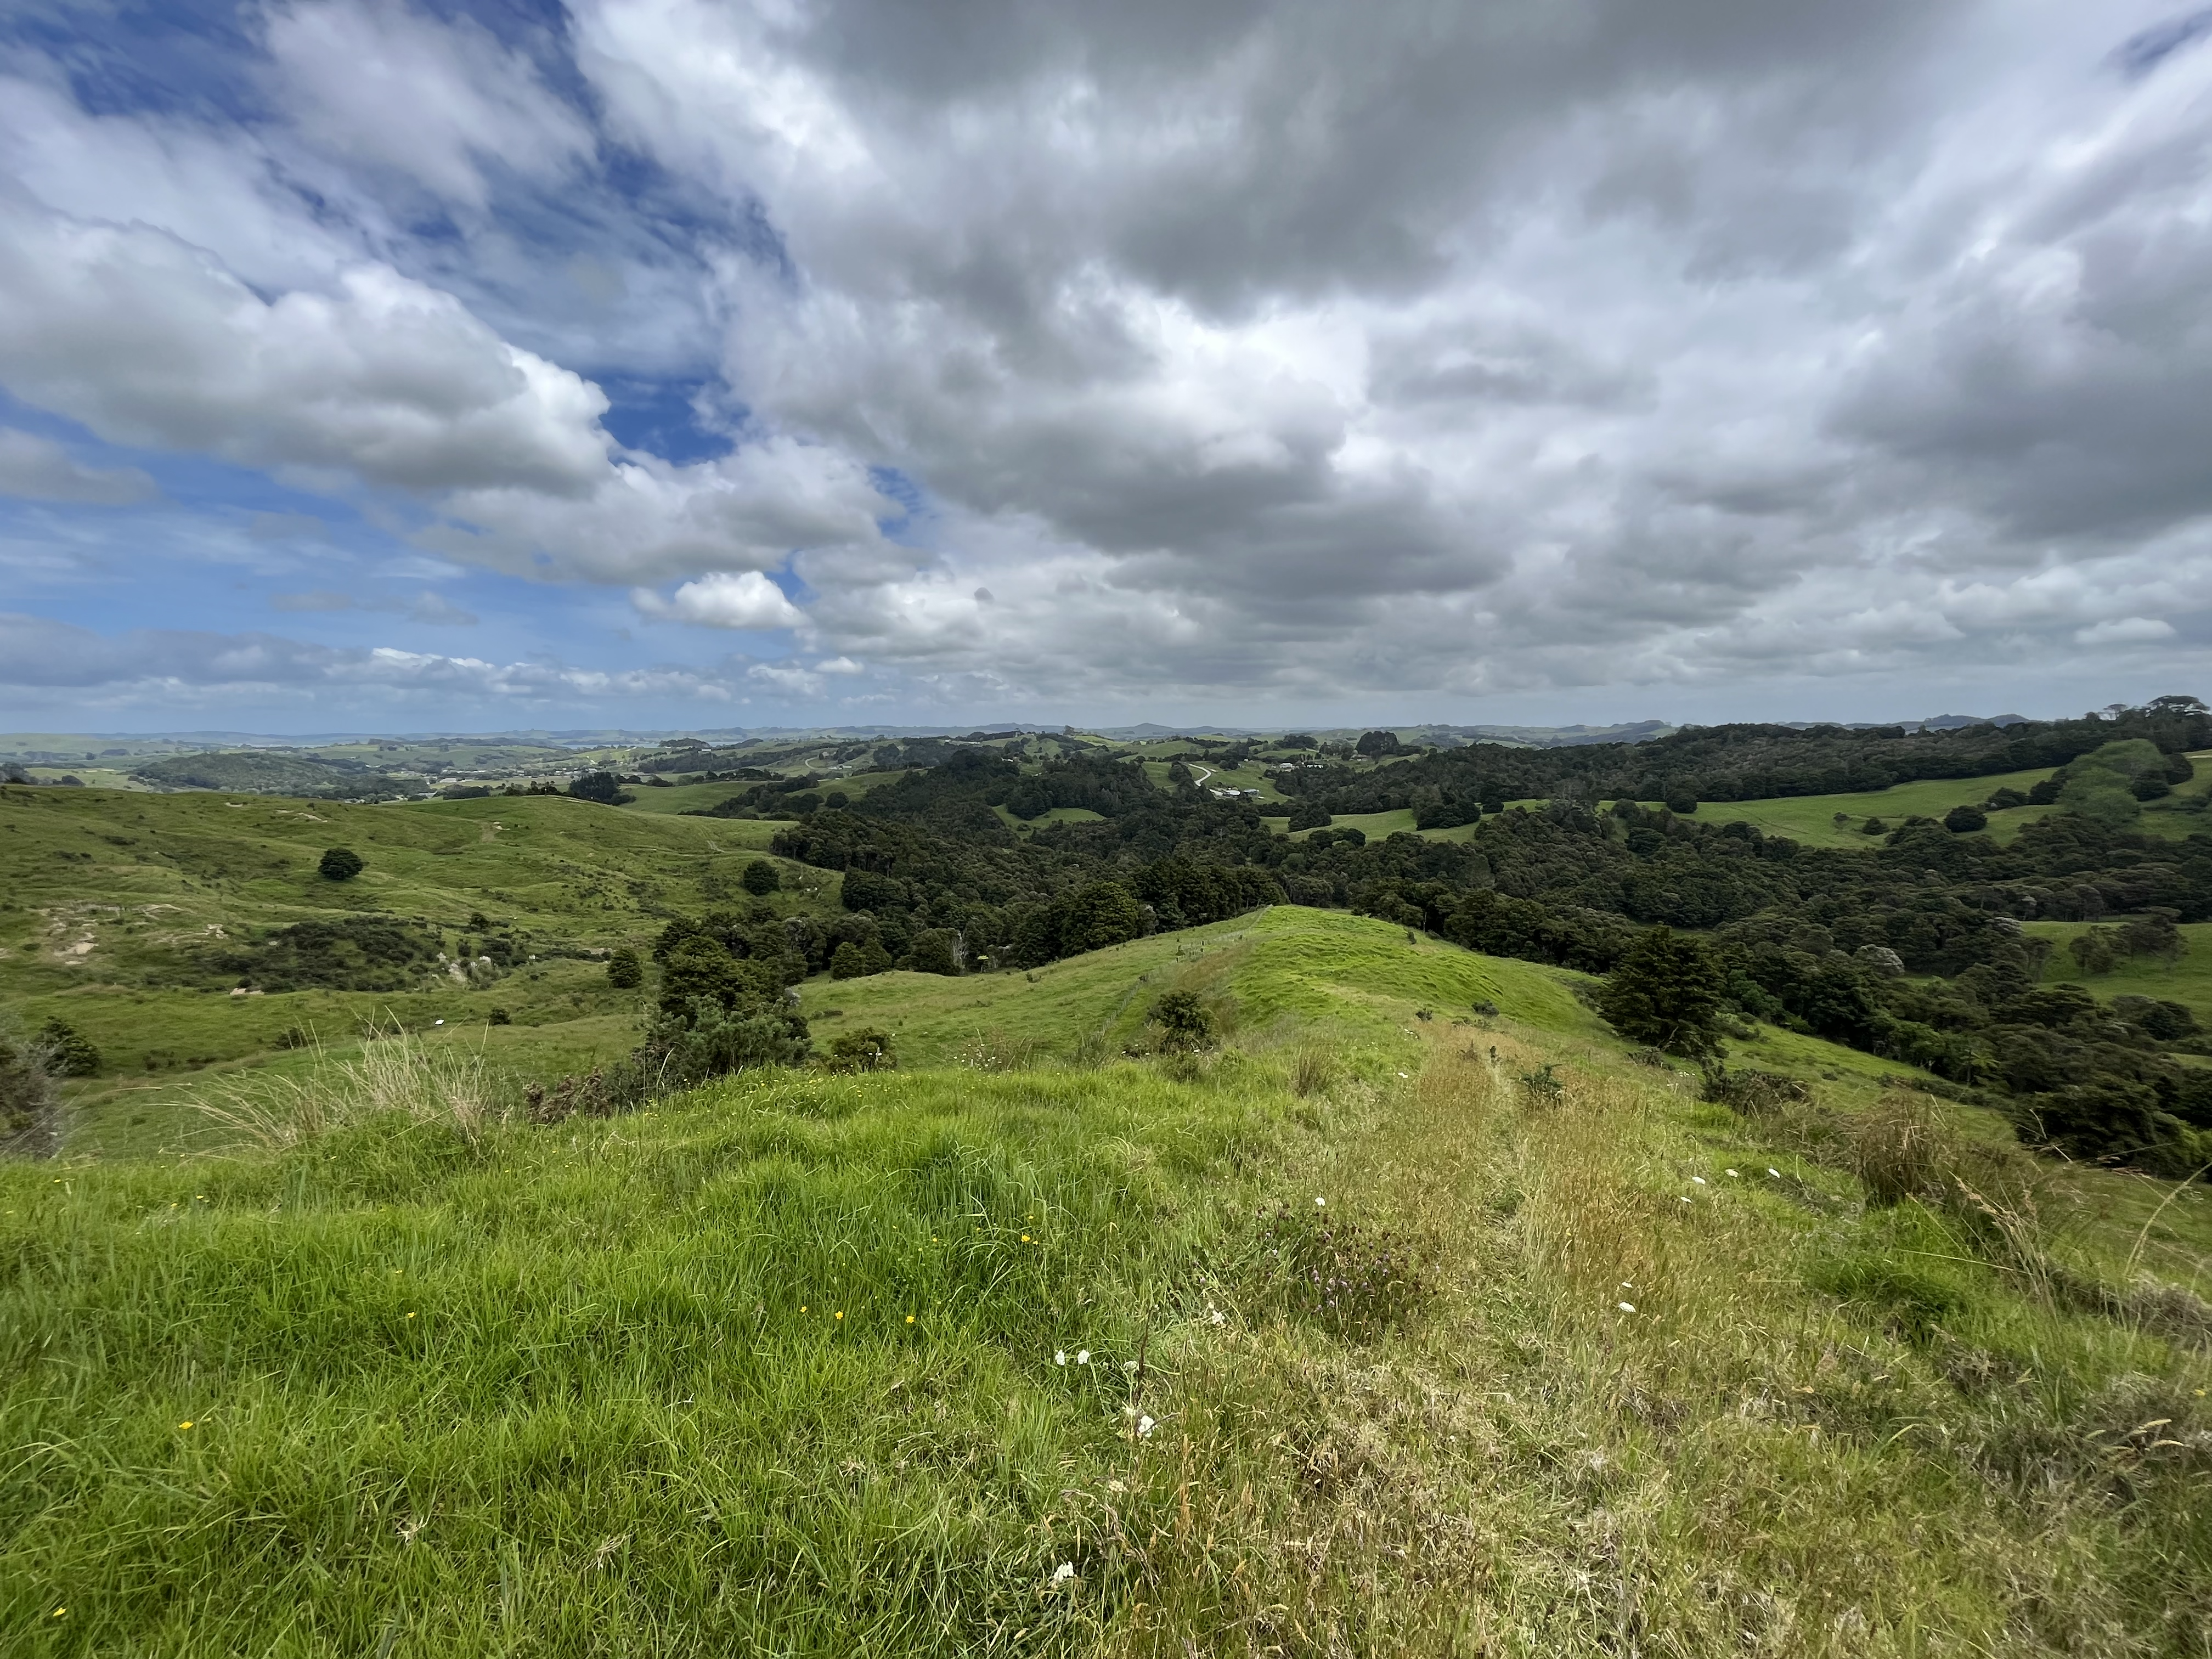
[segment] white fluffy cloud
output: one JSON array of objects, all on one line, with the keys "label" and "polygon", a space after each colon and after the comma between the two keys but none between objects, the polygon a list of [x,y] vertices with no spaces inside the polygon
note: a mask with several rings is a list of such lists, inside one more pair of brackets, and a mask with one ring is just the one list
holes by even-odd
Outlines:
[{"label": "white fluffy cloud", "polygon": [[757,571],[738,573],[717,572],[680,585],[671,598],[664,599],[650,589],[635,589],[631,599],[641,613],[648,617],[730,629],[762,630],[799,626],[805,618],[772,581]]},{"label": "white fluffy cloud", "polygon": [[329,291],[295,290],[266,301],[201,250],[155,228],[79,222],[20,204],[0,203],[0,380],[18,396],[76,420],[111,441],[201,452],[239,465],[408,493],[434,503],[445,517],[419,538],[435,550],[521,574],[611,581],[659,578],[708,565],[776,566],[798,546],[874,540],[879,501],[862,467],[820,447],[775,438],[688,467],[621,452],[599,423],[608,402],[596,385],[501,339],[450,296],[380,264],[343,270]]},{"label": "white fluffy cloud", "polygon": [[400,170],[442,198],[479,209],[488,204],[487,163],[538,179],[557,176],[593,149],[586,124],[548,91],[530,60],[467,19],[438,23],[391,0],[379,3],[320,3],[273,7],[265,15],[265,37],[271,60],[267,82],[304,137],[328,150]]}]

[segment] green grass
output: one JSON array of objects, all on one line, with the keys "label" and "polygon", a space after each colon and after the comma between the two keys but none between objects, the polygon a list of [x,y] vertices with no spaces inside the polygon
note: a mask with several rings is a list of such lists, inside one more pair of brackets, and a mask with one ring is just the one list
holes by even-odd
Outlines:
[{"label": "green grass", "polygon": [[2107,974],[2086,975],[2067,952],[2068,943],[2093,927],[2116,927],[2119,923],[2053,922],[2023,923],[2025,932],[2053,943],[2042,972],[2043,982],[2078,982],[2106,1000],[2118,994],[2142,994],[2179,1002],[2190,1007],[2208,1027],[2212,1027],[2212,923],[2182,924],[2179,930],[2188,944],[2188,949],[2174,964],[2152,959],[2130,959],[2117,963]]},{"label": "green grass", "polygon": [[[2212,1365],[2203,1344],[2042,1293],[1938,1207],[1878,1207],[1790,1126],[1698,1103],[1685,1075],[1628,1064],[1557,973],[1472,956],[1369,920],[1285,908],[1010,977],[998,1012],[1064,1041],[1171,978],[1236,1014],[1232,1047],[1211,1060],[741,1079],[625,1119],[532,1127],[484,1116],[474,1073],[398,1042],[379,1046],[387,1110],[268,1150],[178,1163],[83,1159],[0,1168],[1,1626],[10,1653],[491,1655],[1420,1653],[2197,1654],[2212,1618]],[[2045,1218],[2078,1271],[2204,1285],[2200,1189],[2172,1200],[2116,1175],[2079,1171],[2100,1198]],[[891,975],[847,984],[921,1045],[956,1046],[978,982]],[[1332,1249],[1339,1270],[1409,1260],[1345,1317],[1303,1299],[1273,1250]],[[1796,1038],[1776,1060],[1834,1071],[1844,1052]],[[2134,1250],[2133,1216],[2162,1202],[2159,1249]],[[1556,1097],[1518,1081],[1549,1065]],[[1453,1013],[1480,993],[1501,1015]]]},{"label": "green grass", "polygon": [[1096,1036],[1113,1052],[1137,1041],[1150,1004],[1168,989],[1189,988],[1205,994],[1237,1028],[1250,1032],[1330,1031],[1355,1044],[1399,1045],[1420,1009],[1448,1022],[1485,1001],[1539,1030],[1589,1033],[1601,1028],[1571,994],[1579,975],[1478,955],[1425,939],[1408,944],[1404,928],[1344,913],[1281,905],[1246,917],[1094,951],[1038,969],[957,978],[896,972],[841,981],[819,977],[802,988],[802,1006],[823,1039],[868,1025],[890,1030],[904,1064],[926,1066],[1024,1048],[1066,1059]]},{"label": "green grass", "polygon": [[[1765,833],[1786,836],[1810,846],[1868,848],[1880,844],[1878,838],[1867,836],[1861,827],[1868,817],[1879,817],[1893,830],[1908,815],[1940,818],[1955,805],[1978,805],[2000,788],[2011,787],[2023,793],[2051,774],[2047,768],[1973,779],[1917,781],[1879,791],[1702,804],[1696,817],[1699,822],[1747,822]],[[2009,842],[2027,823],[2036,821],[2055,808],[2029,805],[1989,814],[1989,833],[2002,844]],[[1838,811],[1850,820],[1840,827],[1833,820]]]},{"label": "green grass", "polygon": [[[514,1021],[489,1039],[518,1072],[544,1077],[626,1048],[635,997],[610,990],[597,963],[556,955],[647,943],[667,915],[745,899],[737,882],[781,824],[635,814],[551,796],[362,806],[210,792],[167,794],[17,788],[0,791],[0,1005],[17,1021],[63,1018],[87,1034],[104,1054],[102,1075],[69,1085],[76,1130],[88,1152],[171,1146],[194,1122],[185,1109],[202,1077],[246,1066],[297,1067],[279,1039],[297,1029],[343,1051],[370,1025],[483,1032],[494,1007]],[[307,991],[243,998],[178,981],[184,956],[200,947],[336,911],[421,918],[456,945],[474,912],[515,927],[540,962],[475,988],[427,977],[419,988],[400,993]],[[836,877],[783,862],[792,889],[773,902],[786,909],[833,904]],[[350,845],[368,864],[356,880],[334,884],[313,872],[323,848]]]},{"label": "green grass", "polygon": [[1083,823],[1101,821],[1103,815],[1091,809],[1071,807],[1051,808],[1031,820],[1018,819],[1004,804],[991,809],[1006,825],[1019,833],[1025,826],[1032,830],[1042,825],[1056,823]]}]

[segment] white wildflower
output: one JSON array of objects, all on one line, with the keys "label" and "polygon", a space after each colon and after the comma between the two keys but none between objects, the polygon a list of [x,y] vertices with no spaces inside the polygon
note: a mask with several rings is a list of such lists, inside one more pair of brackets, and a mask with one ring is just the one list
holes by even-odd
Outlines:
[{"label": "white wildflower", "polygon": [[1210,1323],[1217,1328],[1224,1325],[1225,1322],[1225,1315],[1220,1310],[1217,1309],[1210,1311]]},{"label": "white wildflower", "polygon": [[1133,1376],[1136,1374],[1139,1369],[1139,1363],[1133,1359],[1123,1362],[1122,1368],[1126,1373]]},{"label": "white wildflower", "polygon": [[1739,1170],[1729,1167],[1724,1171],[1729,1176],[1741,1178]]},{"label": "white wildflower", "polygon": [[1315,1202],[1316,1208],[1326,1208],[1326,1198],[1316,1196]]},{"label": "white wildflower", "polygon": [[1616,1304],[1619,1310],[1627,1314],[1634,1314],[1637,1310],[1634,1305],[1626,1301],[1621,1301]]},{"label": "white wildflower", "polygon": [[1137,1426],[1137,1431],[1139,1437],[1148,1437],[1152,1433],[1157,1425],[1154,1419],[1148,1415],[1140,1416]]},{"label": "white wildflower", "polygon": [[1079,1366],[1088,1366],[1091,1361],[1091,1353],[1088,1348],[1079,1350],[1076,1358],[1076,1362]]},{"label": "white wildflower", "polygon": [[1780,1178],[1780,1171],[1770,1166],[1767,1172],[1771,1177]]},{"label": "white wildflower", "polygon": [[1692,1176],[1692,1179],[1694,1184],[1704,1185],[1708,1184],[1704,1177]]},{"label": "white wildflower", "polygon": [[1054,1361],[1056,1365],[1064,1367],[1067,1362],[1067,1356],[1064,1350],[1055,1350]]},{"label": "white wildflower", "polygon": [[1071,1562],[1062,1562],[1054,1570],[1052,1575],[1051,1583],[1055,1585],[1069,1582],[1075,1577],[1075,1569]]}]

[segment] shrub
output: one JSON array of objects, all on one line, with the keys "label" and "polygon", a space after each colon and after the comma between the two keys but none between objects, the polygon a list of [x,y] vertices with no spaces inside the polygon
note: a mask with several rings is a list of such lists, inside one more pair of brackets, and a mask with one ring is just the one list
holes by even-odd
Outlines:
[{"label": "shrub", "polygon": [[615,988],[627,990],[638,988],[643,983],[643,969],[641,958],[635,949],[626,945],[615,948],[609,958],[606,969],[609,984]]},{"label": "shrub", "polygon": [[1987,829],[1986,815],[1978,807],[1963,804],[1954,807],[1945,815],[1942,823],[1945,829],[1955,834],[1977,832]]},{"label": "shrub", "polygon": [[896,1068],[896,1060],[892,1038],[889,1034],[877,1028],[862,1028],[837,1036],[830,1042],[823,1064],[831,1071],[844,1073],[870,1073]]},{"label": "shrub", "polygon": [[757,896],[763,896],[780,890],[783,884],[781,871],[776,865],[768,860],[755,860],[746,866],[740,877],[740,884],[744,890]]},{"label": "shrub", "polygon": [[0,1036],[0,1152],[38,1158],[51,1157],[60,1149],[60,1101],[47,1048],[40,1042]]},{"label": "shrub", "polygon": [[1154,1001],[1147,1015],[1148,1022],[1160,1028],[1159,1046],[1164,1052],[1191,1052],[1212,1047],[1218,1029],[1212,1014],[1194,994],[1183,989],[1166,993]]},{"label": "shrub", "polygon": [[1862,827],[1862,833],[1869,836],[1877,836],[1887,834],[1887,827],[1882,819],[1877,817],[1868,817]]},{"label": "shrub", "polygon": [[336,847],[325,850],[318,864],[319,873],[325,879],[342,882],[351,879],[359,875],[365,867],[365,863],[359,854],[347,848]]},{"label": "shrub", "polygon": [[98,1074],[103,1060],[98,1048],[76,1029],[58,1018],[49,1018],[42,1026],[40,1036],[48,1055],[47,1068],[56,1076],[90,1077]]},{"label": "shrub", "polygon": [[1668,793],[1664,803],[1668,811],[1678,816],[1693,816],[1698,810],[1699,802],[1697,797],[1687,791],[1679,790]]},{"label": "shrub", "polygon": [[691,1087],[721,1076],[765,1066],[796,1066],[805,1064],[812,1052],[807,1022],[793,1010],[757,1005],[731,1008],[696,1001],[683,1018],[665,1015],[647,1027],[647,1040],[633,1058],[642,1066],[659,1092]]}]

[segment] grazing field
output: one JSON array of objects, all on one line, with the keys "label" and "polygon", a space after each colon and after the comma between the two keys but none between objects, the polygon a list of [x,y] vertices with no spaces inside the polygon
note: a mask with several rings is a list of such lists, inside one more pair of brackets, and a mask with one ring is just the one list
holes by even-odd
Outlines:
[{"label": "grazing field", "polygon": [[[1979,804],[2002,787],[2025,793],[2051,774],[2047,769],[1966,779],[1919,781],[1879,791],[1733,802],[1709,802],[1699,806],[1698,818],[1718,823],[1745,821],[1765,833],[1788,836],[1806,844],[1837,848],[1877,844],[1863,831],[1865,820],[1875,817],[1893,830],[1905,816],[1920,815],[1940,819],[1953,805]],[[2148,833],[2180,838],[2205,829],[2207,821],[2197,806],[2212,789],[2212,753],[2192,757],[2198,774],[2166,799],[2147,803],[2136,827]],[[2041,819],[2054,808],[2033,805],[1996,811],[1988,814],[1988,832],[2001,844],[2008,843],[2026,824]]]},{"label": "grazing field", "polygon": [[[479,1067],[409,1036],[327,1073],[319,1131],[267,1123],[262,1146],[192,1161],[88,1158],[2,1168],[0,1620],[10,1652],[483,1654],[1893,1653],[2198,1654],[2212,1618],[2207,1197],[2101,1171],[2021,1172],[1972,1111],[1881,1088],[1867,1058],[1795,1037],[1760,1054],[1815,1095],[1743,1115],[1699,1101],[1691,1075],[1632,1062],[1571,995],[1573,975],[1468,955],[1370,920],[1287,908],[1015,976],[988,1012],[948,1001],[975,984],[896,975],[830,988],[921,1054],[957,1050],[985,1012],[1041,1048],[864,1077],[757,1073],[623,1118],[532,1126],[491,1112]],[[1127,996],[1194,988],[1233,1029],[1216,1054],[1099,1059],[1090,1032],[1134,1036]],[[1970,1171],[2002,1222],[1944,1194]]]},{"label": "grazing field", "polygon": [[[666,916],[743,896],[738,878],[781,824],[640,815],[554,796],[512,797],[368,806],[206,793],[167,794],[0,788],[0,1010],[25,1026],[58,1018],[81,1030],[102,1053],[100,1074],[69,1083],[73,1131],[88,1151],[167,1146],[198,1125],[185,1103],[201,1081],[245,1067],[298,1071],[301,1041],[348,1054],[370,1029],[428,1030],[489,1043],[507,1064],[533,1075],[555,1075],[623,1050],[633,1042],[638,996],[609,988],[597,952],[648,943]],[[517,961],[460,981],[428,963],[398,989],[307,988],[232,997],[238,979],[204,970],[207,957],[290,924],[367,918],[405,922],[451,957],[492,935],[511,941]],[[787,863],[791,888],[772,902],[783,908],[823,908],[834,902],[836,877]],[[351,881],[327,881],[316,872],[323,849],[350,846],[368,866]]]},{"label": "grazing field", "polygon": [[[1878,818],[1893,830],[1909,815],[1940,818],[1954,805],[1979,804],[2000,788],[2010,787],[2024,793],[2050,774],[2047,769],[1969,779],[1917,781],[1876,791],[1700,805],[1698,820],[1747,822],[1765,833],[1787,836],[1809,845],[1844,848],[1879,845],[1878,838],[1866,836],[1862,827],[1869,817]],[[2002,844],[2017,834],[2020,828],[2053,810],[2045,806],[2024,806],[1990,813],[1988,832]],[[1838,812],[1848,821],[1839,825],[1834,819]]]},{"label": "grazing field", "polygon": [[2178,930],[2187,947],[2174,963],[2154,958],[2122,959],[2103,974],[2086,974],[2065,948],[2075,938],[2100,923],[2033,922],[2023,924],[2026,932],[2052,941],[2053,948],[2043,965],[2043,982],[2069,981],[2081,984],[2103,999],[2130,993],[2176,1001],[2190,1007],[2208,1027],[2212,1027],[2212,922],[2180,924]]}]

